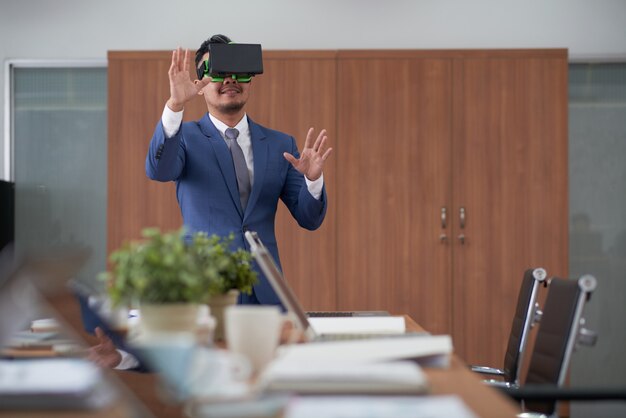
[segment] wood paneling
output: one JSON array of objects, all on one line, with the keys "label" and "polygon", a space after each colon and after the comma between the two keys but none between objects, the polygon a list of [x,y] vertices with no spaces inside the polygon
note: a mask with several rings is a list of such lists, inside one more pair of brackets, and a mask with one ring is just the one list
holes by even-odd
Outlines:
[{"label": "wood paneling", "polygon": [[441,228],[441,208],[451,206],[451,171],[449,167],[451,132],[451,61],[442,59],[416,59],[390,60],[373,57],[367,60],[343,59],[339,61],[339,81],[338,120],[341,145],[338,155],[338,268],[338,305],[340,309],[383,309],[392,312],[405,312],[433,333],[450,332],[451,273],[449,242],[440,242],[439,235],[449,231]]},{"label": "wood paneling", "polygon": [[[254,78],[248,112],[252,120],[295,136],[301,149],[307,128],[326,128],[334,151],[324,172],[329,199],[327,218],[318,232],[301,230],[281,204],[276,227],[285,274],[308,309],[382,309],[409,315],[431,332],[453,334],[456,352],[468,362],[495,365],[501,364],[522,273],[526,268],[542,266],[555,275],[567,276],[567,51],[542,50],[331,51],[264,51],[265,74]],[[171,52],[110,52],[109,57],[109,249],[117,247],[123,239],[136,238],[143,226],[157,225],[165,229],[177,228],[181,223],[173,185],[154,182],[145,178],[144,163],[150,137],[169,93],[167,74]],[[185,108],[185,120],[199,119],[207,110],[200,97]],[[467,209],[466,228],[460,229],[459,208]],[[441,208],[447,209],[447,228],[441,226]],[[458,238],[461,233],[467,238],[462,245]]]},{"label": "wood paneling", "polygon": [[[109,168],[108,251],[116,248],[125,240],[139,238],[141,229],[148,226],[158,226],[165,230],[179,228],[182,222],[176,199],[174,183],[159,183],[146,178],[144,166],[149,142],[169,94],[167,73],[171,58],[171,51],[127,52],[129,51],[109,52]],[[264,61],[265,74],[253,79],[251,98],[247,108],[248,115],[255,121],[264,125],[293,135],[302,149],[308,127],[327,128],[331,145],[336,151],[335,102],[336,83],[334,53],[297,51],[265,53]],[[336,309],[335,281],[336,263],[335,230],[335,171],[336,157],[332,155],[323,171],[330,204],[325,221],[318,231],[311,232],[300,229],[283,205],[279,205],[276,228],[284,272],[307,309]],[[206,111],[206,103],[199,97],[186,105],[184,117],[186,121],[199,119]]]},{"label": "wood paneling", "polygon": [[335,237],[337,206],[336,186],[337,178],[336,169],[339,140],[336,128],[336,77],[334,56],[317,52],[285,53],[264,56],[264,75],[255,77],[250,101],[247,111],[251,118],[262,125],[290,134],[296,138],[299,149],[302,150],[308,129],[314,126],[316,134],[326,127],[333,152],[324,168],[324,177],[329,203],[325,220],[319,229],[311,232],[300,228],[284,205],[279,205],[276,224],[276,233],[285,277],[291,284],[306,309],[315,310],[336,310],[336,294],[335,290],[337,250]]},{"label": "wood paneling", "polygon": [[108,73],[108,179],[107,244],[108,252],[120,246],[123,241],[138,238],[142,229],[148,226],[158,226],[165,230],[175,229],[183,225],[176,199],[174,183],[161,183],[149,180],[145,173],[145,159],[149,143],[156,124],[160,118],[165,102],[169,96],[169,85],[167,75],[169,64],[169,53],[161,54],[160,58],[152,53],[140,60],[142,53],[136,53],[135,59],[120,58],[110,51]]},{"label": "wood paneling", "polygon": [[[500,364],[506,345],[522,273],[527,267],[545,267],[550,275],[567,275],[568,238],[567,233],[568,194],[567,169],[567,57],[562,53],[561,58],[547,59],[525,58],[454,60],[454,133],[452,166],[454,171],[453,211],[455,219],[455,235],[465,234],[465,245],[457,237],[453,242],[454,263],[453,281],[454,338],[456,352],[468,362],[476,364]],[[461,230],[458,225],[460,207],[466,208],[466,227]]]}]

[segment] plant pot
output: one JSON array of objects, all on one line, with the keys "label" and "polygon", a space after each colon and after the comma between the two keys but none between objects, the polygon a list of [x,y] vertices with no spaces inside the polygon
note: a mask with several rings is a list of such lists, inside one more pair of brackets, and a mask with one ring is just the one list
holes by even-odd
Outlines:
[{"label": "plant pot", "polygon": [[196,333],[197,321],[199,309],[199,305],[187,303],[171,303],[167,304],[140,304],[140,335],[144,336],[157,333]]},{"label": "plant pot", "polygon": [[239,294],[238,290],[233,289],[222,295],[211,296],[208,300],[207,304],[209,305],[211,314],[216,320],[216,325],[214,333],[214,339],[217,341],[223,341],[225,337],[224,328],[224,311],[227,306],[236,305]]}]

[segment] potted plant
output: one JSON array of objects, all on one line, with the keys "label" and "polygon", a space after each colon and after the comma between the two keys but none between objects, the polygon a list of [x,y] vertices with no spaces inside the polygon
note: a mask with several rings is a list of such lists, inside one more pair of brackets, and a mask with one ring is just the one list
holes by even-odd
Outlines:
[{"label": "potted plant", "polygon": [[163,233],[157,228],[147,228],[142,231],[143,240],[125,243],[110,255],[113,270],[102,275],[108,283],[108,292],[113,303],[117,305],[124,304],[129,305],[138,303],[140,307],[142,329],[153,329],[156,321],[160,330],[175,331],[193,330],[196,322],[198,306],[226,294],[235,293],[235,297],[230,299],[235,304],[239,291],[250,293],[256,278],[256,273],[251,267],[251,254],[242,248],[232,252],[230,246],[234,237],[220,238],[199,231],[186,238],[184,229]]}]

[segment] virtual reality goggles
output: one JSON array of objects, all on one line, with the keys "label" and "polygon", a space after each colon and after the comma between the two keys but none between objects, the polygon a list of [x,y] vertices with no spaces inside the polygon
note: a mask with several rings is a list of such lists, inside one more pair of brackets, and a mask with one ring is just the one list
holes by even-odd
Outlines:
[{"label": "virtual reality goggles", "polygon": [[202,63],[197,69],[198,80],[210,75],[213,82],[223,82],[226,77],[234,79],[241,83],[249,83],[254,75],[263,73],[262,51],[260,44],[237,44],[233,43],[227,44],[219,43],[209,44],[209,58]]}]

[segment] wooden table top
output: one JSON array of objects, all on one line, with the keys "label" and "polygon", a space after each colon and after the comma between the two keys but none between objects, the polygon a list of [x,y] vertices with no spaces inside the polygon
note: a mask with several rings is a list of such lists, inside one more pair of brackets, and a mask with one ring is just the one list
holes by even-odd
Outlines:
[{"label": "wooden table top", "polygon": [[[481,377],[471,371],[465,362],[453,354],[450,367],[446,369],[432,368],[423,368],[428,377],[431,387],[431,393],[439,395],[450,394],[460,396],[469,408],[473,410],[479,417],[485,418],[514,417],[521,412],[519,405],[495,389],[489,387],[482,383]],[[407,331],[423,331],[425,330],[409,317],[405,315]]]},{"label": "wooden table top", "polygon": [[[499,392],[483,384],[479,376],[471,372],[465,363],[453,354],[450,367],[445,369],[435,368],[423,368],[430,382],[430,393],[437,395],[458,395],[472,411],[480,417],[489,418],[513,417],[520,412],[520,406]],[[136,404],[132,399],[139,400],[147,409],[147,415],[151,414],[156,417],[175,418],[181,418],[186,417],[181,406],[164,402],[159,392],[158,375],[151,373],[140,373],[129,371],[110,371],[111,379],[121,381],[120,389],[132,394],[132,398],[122,397],[122,402],[109,408],[95,412],[61,411],[51,413],[47,411],[0,412],[0,418],[11,416],[20,418],[59,417],[67,418],[90,417],[133,417],[138,415],[138,411],[129,405]],[[407,331],[423,331],[423,329],[409,317],[405,316]]]},{"label": "wooden table top", "polygon": [[[466,405],[479,417],[488,418],[514,417],[521,411],[518,405],[498,391],[483,384],[479,376],[472,372],[462,360],[453,354],[450,367],[446,369],[432,368],[423,368],[429,380],[431,388],[431,394],[442,395],[456,395],[462,398]],[[184,416],[180,408],[176,406],[165,404],[157,397],[155,392],[156,376],[152,374],[147,374],[119,371],[118,375],[121,379],[148,407],[158,417],[178,418]],[[425,331],[409,317],[405,316],[407,331]]]}]

